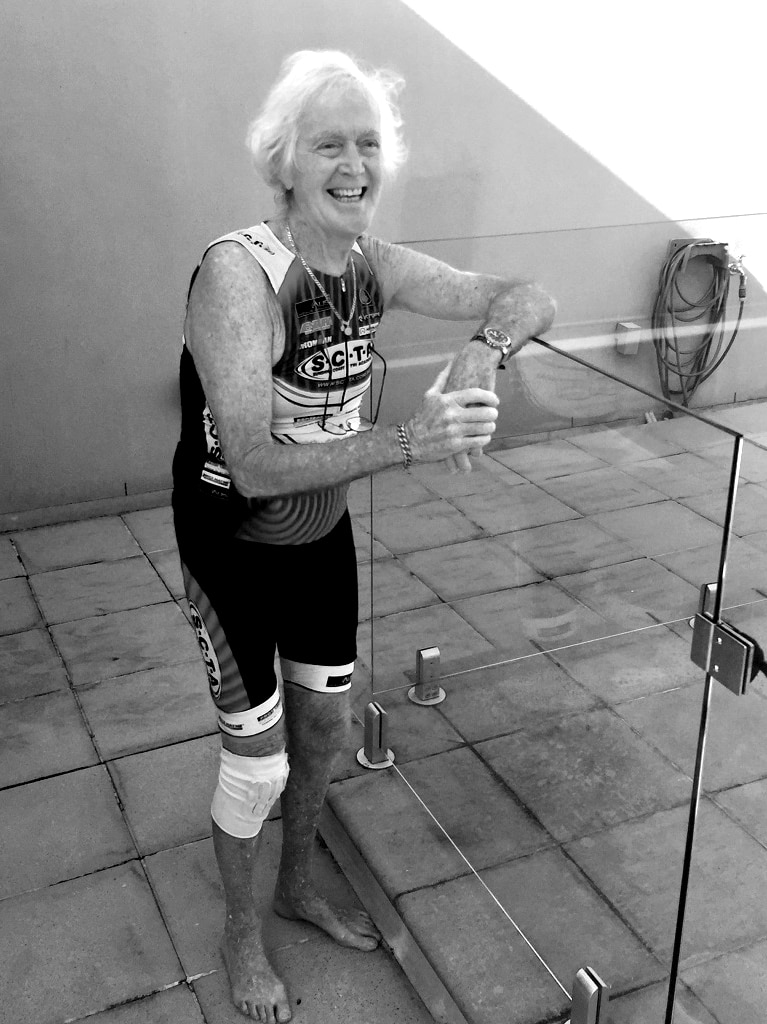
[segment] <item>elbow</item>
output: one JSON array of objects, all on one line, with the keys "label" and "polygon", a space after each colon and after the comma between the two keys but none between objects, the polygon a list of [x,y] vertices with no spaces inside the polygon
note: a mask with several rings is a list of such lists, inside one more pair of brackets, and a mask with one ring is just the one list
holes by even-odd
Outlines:
[{"label": "elbow", "polygon": [[542,286],[535,282],[527,282],[518,287],[527,306],[531,322],[535,325],[532,334],[545,333],[551,326],[556,316],[557,310],[556,300]]}]

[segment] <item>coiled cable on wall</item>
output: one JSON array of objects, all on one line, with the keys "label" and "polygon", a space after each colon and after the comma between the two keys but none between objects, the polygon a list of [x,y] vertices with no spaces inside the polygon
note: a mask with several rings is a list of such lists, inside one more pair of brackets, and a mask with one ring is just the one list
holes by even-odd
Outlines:
[{"label": "coiled cable on wall", "polygon": [[[674,400],[681,398],[681,404],[687,406],[696,389],[714,373],[731,349],[739,331],[746,295],[746,276],[739,259],[728,262],[726,247],[723,243],[690,240],[670,253],[660,272],[659,287],[652,315],[653,339],[663,397]],[[690,259],[706,260],[711,268],[711,280],[706,290],[696,299],[688,298],[682,291],[680,283]],[[739,309],[731,337],[725,347],[726,316],[730,285],[730,275],[739,274]],[[689,327],[702,321],[699,332]]]}]

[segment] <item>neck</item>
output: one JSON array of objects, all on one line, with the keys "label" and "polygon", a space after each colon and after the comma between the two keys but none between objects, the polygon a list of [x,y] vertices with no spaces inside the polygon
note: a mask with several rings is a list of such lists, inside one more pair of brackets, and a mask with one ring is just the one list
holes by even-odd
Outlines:
[{"label": "neck", "polygon": [[[279,224],[278,237],[291,249],[295,247],[307,263],[313,268],[332,275],[342,275],[348,267],[350,255],[356,238],[352,237],[338,238],[319,234],[297,216],[288,214]],[[291,246],[287,229],[288,225],[295,245]]]}]

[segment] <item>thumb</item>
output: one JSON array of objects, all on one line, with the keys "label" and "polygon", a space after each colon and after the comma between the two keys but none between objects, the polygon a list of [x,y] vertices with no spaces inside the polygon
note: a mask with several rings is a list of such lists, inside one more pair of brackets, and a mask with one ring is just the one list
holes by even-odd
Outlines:
[{"label": "thumb", "polygon": [[438,375],[431,386],[425,394],[442,394],[453,364],[452,358]]}]

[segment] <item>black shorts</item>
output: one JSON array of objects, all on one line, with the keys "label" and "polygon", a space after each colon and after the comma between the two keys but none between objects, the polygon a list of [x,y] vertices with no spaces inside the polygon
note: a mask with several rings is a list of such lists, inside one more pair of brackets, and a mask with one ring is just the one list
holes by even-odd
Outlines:
[{"label": "black shorts", "polygon": [[200,529],[176,528],[190,614],[207,669],[212,696],[217,708],[220,728],[230,735],[253,736],[273,726],[282,715],[282,706],[274,665],[276,651],[279,655],[283,679],[318,692],[339,692],[349,689],[356,656],[358,605],[356,554],[348,510],[334,528],[319,540],[300,545],[274,545],[207,535]]}]

